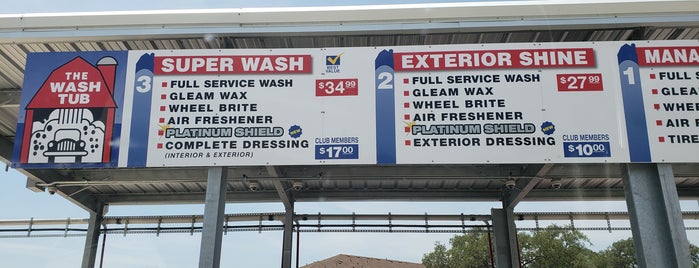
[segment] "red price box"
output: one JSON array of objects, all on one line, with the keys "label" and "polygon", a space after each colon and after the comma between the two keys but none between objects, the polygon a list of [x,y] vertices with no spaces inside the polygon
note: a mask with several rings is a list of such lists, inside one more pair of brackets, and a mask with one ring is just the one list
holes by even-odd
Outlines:
[{"label": "red price box", "polygon": [[587,74],[557,74],[556,76],[558,91],[568,92],[585,91],[603,91],[602,73],[589,73]]},{"label": "red price box", "polygon": [[316,83],[316,96],[358,96],[358,78],[344,78],[342,79],[317,79],[315,85]]}]

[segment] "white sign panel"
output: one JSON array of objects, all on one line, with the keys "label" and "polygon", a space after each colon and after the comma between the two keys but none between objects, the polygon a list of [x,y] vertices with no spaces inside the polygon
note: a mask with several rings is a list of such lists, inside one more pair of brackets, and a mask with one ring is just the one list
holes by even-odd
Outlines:
[{"label": "white sign panel", "polygon": [[[392,50],[392,56],[379,55],[394,66],[381,71],[384,77],[393,77],[393,91],[396,105],[393,110],[378,110],[393,115],[395,138],[394,148],[382,148],[388,151],[395,148],[395,159],[388,157],[378,159],[390,163],[469,163],[628,162],[629,158],[623,127],[624,122],[620,91],[616,90],[619,84],[615,66],[606,63],[604,54],[615,49],[614,44],[569,43],[557,44],[513,44],[452,46],[408,47]],[[383,90],[379,84],[377,91]]]},{"label": "white sign panel", "polygon": [[699,162],[699,55],[698,40],[683,41],[664,41],[492,44],[355,48],[242,50],[238,49],[53,53],[32,53],[28,58],[13,159],[14,167],[132,167],[360,164],[590,163],[671,162]]},{"label": "white sign panel", "polygon": [[355,49],[318,49],[314,50],[207,50],[131,52],[129,62],[154,62],[153,66],[131,65],[125,83],[134,86],[132,90],[128,90],[124,101],[133,105],[126,117],[132,124],[122,129],[122,136],[128,143],[147,143],[147,155],[142,155],[142,149],[136,149],[120,156],[120,165],[170,166],[235,165],[279,165],[302,164],[374,164],[374,129],[366,120],[373,118],[374,110],[370,104],[373,100],[370,70],[362,71],[364,50]]},{"label": "white sign panel", "polygon": [[633,117],[634,121],[626,124],[631,144],[630,149],[632,161],[645,162],[694,162],[699,161],[699,105],[699,45],[696,40],[685,44],[649,42],[644,42],[623,46],[619,52],[619,70],[627,118]]}]

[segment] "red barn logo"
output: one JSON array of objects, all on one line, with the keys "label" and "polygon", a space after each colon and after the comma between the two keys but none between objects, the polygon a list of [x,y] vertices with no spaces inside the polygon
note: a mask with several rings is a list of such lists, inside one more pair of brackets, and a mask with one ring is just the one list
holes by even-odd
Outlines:
[{"label": "red barn logo", "polygon": [[77,57],[52,71],[26,107],[26,114],[25,127],[20,158],[20,163],[105,163],[110,161],[110,141],[112,137],[116,105],[113,96],[117,61],[111,57],[105,57],[99,60],[96,67],[80,57]]}]

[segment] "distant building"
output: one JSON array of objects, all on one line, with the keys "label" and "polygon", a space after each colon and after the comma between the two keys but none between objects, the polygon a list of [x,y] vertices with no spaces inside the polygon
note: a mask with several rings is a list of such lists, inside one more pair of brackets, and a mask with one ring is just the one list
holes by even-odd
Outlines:
[{"label": "distant building", "polygon": [[425,268],[425,265],[422,264],[406,262],[382,259],[364,257],[341,254],[330,258],[302,266],[302,268]]}]

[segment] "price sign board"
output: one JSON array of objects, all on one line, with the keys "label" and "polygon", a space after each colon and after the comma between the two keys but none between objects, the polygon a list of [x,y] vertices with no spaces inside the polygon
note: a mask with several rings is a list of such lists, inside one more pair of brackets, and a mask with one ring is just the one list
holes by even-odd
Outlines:
[{"label": "price sign board", "polygon": [[358,96],[358,79],[354,78],[355,79],[320,79],[316,80],[316,96]]},{"label": "price sign board", "polygon": [[635,44],[626,44],[620,47],[618,52],[619,72],[624,100],[625,112],[627,119],[626,128],[629,135],[629,145],[632,161],[645,162],[694,162],[699,161],[699,106],[699,44],[695,41],[671,46],[666,43],[642,42]]},{"label": "price sign board", "polygon": [[[532,162],[625,162],[629,160],[622,128],[623,114],[618,105],[621,101],[616,73],[615,66],[604,62],[607,51],[614,51],[614,46],[585,43],[544,44],[525,49],[519,44],[477,45],[397,48],[376,57],[392,68],[377,69],[375,75],[379,81],[392,81],[392,97],[377,93],[378,103],[391,99],[396,103],[393,110],[376,109],[380,116],[392,117],[395,124],[384,128],[386,133],[395,132],[392,148],[383,147],[387,157],[378,159],[389,163],[511,163]],[[377,83],[376,91],[380,93],[382,83]]]},{"label": "price sign board", "polygon": [[59,53],[32,53],[28,58],[13,159],[14,167],[143,167],[241,165],[398,164],[699,162],[699,43],[695,40],[683,41],[663,41],[508,44],[260,50],[183,50]]},{"label": "price sign board", "polygon": [[565,157],[611,157],[610,142],[564,142]]},{"label": "price sign board", "polygon": [[578,91],[603,91],[602,73],[588,73],[586,74],[557,74],[556,77],[559,91],[569,91],[573,92]]},{"label": "price sign board", "polygon": [[[132,120],[125,137],[131,141],[147,137],[148,157],[135,153],[121,158],[126,162],[141,162],[148,166],[215,165],[339,164],[362,164],[373,163],[373,128],[356,127],[363,118],[371,118],[374,109],[355,109],[371,101],[371,92],[361,93],[360,84],[371,84],[366,79],[368,72],[361,72],[363,50],[349,48],[338,53],[325,50],[273,50],[263,53],[253,50],[205,51],[156,51],[152,53],[131,53],[131,59],[137,62],[146,59],[155,63],[152,72],[147,72],[145,81],[152,81],[152,101],[143,105],[137,103],[142,94],[138,89],[126,95],[126,101],[134,103],[130,117],[134,119],[140,114],[151,114],[148,120]],[[135,75],[125,78],[139,86],[144,76]],[[128,74],[138,74],[144,69],[134,68]],[[360,77],[365,77],[364,83],[360,83]]]}]

